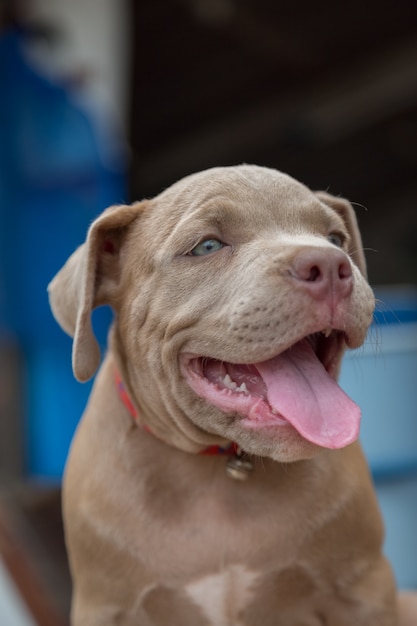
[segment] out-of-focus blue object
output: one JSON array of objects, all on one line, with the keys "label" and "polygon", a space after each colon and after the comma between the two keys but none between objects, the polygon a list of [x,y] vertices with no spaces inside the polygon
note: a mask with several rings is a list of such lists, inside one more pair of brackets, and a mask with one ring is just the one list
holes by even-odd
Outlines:
[{"label": "out-of-focus blue object", "polygon": [[[61,476],[70,440],[89,393],[90,385],[81,385],[74,380],[71,370],[71,340],[65,336],[51,315],[46,292],[47,285],[75,248],[84,241],[87,228],[94,217],[110,204],[124,202],[126,193],[125,165],[123,161],[108,163],[102,152],[103,140],[97,136],[91,119],[76,101],[70,89],[64,85],[54,83],[38,73],[27,60],[25,35],[16,29],[2,33],[0,41],[0,329],[16,337],[24,352],[26,368],[26,409],[28,474],[53,478]],[[97,330],[101,343],[105,343],[106,330],[110,317],[109,310],[96,316]]]},{"label": "out-of-focus blue object", "polygon": [[362,408],[361,440],[372,470],[382,511],[386,525],[386,552],[393,566],[399,585],[403,588],[417,588],[417,357],[417,287],[393,287],[376,289],[377,305],[375,324],[371,327],[365,347],[346,355],[342,369],[340,384]]}]

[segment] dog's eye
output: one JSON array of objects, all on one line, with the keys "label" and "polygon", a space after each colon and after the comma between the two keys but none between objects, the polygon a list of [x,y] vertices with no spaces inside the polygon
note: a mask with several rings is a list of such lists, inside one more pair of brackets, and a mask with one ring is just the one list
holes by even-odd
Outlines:
[{"label": "dog's eye", "polygon": [[218,240],[214,239],[208,239],[203,241],[193,248],[190,253],[193,256],[202,256],[210,254],[218,251],[224,247],[224,244]]},{"label": "dog's eye", "polygon": [[327,237],[329,242],[336,246],[340,248],[342,248],[345,242],[345,238],[343,234],[335,232],[331,232]]}]

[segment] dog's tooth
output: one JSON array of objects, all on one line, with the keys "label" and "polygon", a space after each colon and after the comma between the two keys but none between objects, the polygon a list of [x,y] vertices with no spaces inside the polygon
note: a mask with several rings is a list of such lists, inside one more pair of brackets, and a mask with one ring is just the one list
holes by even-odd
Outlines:
[{"label": "dog's tooth", "polygon": [[223,382],[224,384],[228,389],[235,390],[237,389],[237,386],[236,382],[232,380],[229,374],[226,374],[224,378],[223,377]]},{"label": "dog's tooth", "polygon": [[237,391],[243,393],[247,394],[249,393],[246,385],[245,382],[242,382],[240,386],[237,389]]},{"label": "dog's tooth", "polygon": [[331,327],[326,329],[322,330],[322,334],[327,338],[328,338],[332,331]]}]

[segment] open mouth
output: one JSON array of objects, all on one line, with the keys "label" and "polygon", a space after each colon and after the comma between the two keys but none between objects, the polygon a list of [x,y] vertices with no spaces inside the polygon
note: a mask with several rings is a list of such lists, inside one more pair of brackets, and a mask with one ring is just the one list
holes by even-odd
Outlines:
[{"label": "open mouth", "polygon": [[303,338],[283,352],[268,360],[250,364],[238,364],[190,354],[183,355],[182,369],[187,381],[195,393],[224,412],[237,414],[241,420],[242,427],[249,429],[263,429],[267,427],[292,427],[308,441],[327,448],[341,448],[356,440],[359,432],[360,409],[343,391],[335,380],[337,369],[345,344],[345,335],[341,332],[327,329]]}]

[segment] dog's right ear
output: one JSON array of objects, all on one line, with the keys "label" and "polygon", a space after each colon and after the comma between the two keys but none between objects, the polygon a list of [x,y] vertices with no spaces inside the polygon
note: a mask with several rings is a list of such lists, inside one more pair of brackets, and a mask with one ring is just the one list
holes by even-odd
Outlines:
[{"label": "dog's right ear", "polygon": [[86,381],[95,373],[100,361],[100,350],[92,329],[91,314],[94,308],[103,304],[112,304],[119,282],[121,266],[121,252],[128,229],[147,205],[146,201],[128,206],[124,205],[110,207],[94,221],[88,232],[86,242],[75,251],[48,286],[50,303],[54,316],[64,331],[74,338],[72,356],[72,364],[75,377],[81,381]]}]

